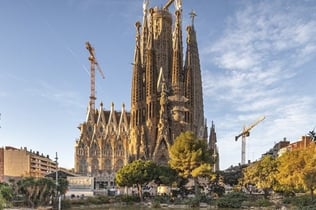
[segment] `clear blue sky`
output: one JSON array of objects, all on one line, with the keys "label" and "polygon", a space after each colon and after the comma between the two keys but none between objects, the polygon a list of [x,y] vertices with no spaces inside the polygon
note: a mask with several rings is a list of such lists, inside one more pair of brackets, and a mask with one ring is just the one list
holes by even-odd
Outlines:
[{"label": "clear blue sky", "polygon": [[[142,0],[58,0],[54,1],[42,0],[0,0],[0,110],[1,114],[0,127],[0,146],[25,147],[55,157],[55,151],[59,154],[60,165],[67,168],[72,168],[74,163],[74,144],[79,135],[78,125],[85,120],[90,91],[90,86],[88,52],[85,48],[85,42],[89,41],[94,46],[97,59],[106,77],[103,81],[98,73],[96,82],[97,108],[102,100],[105,108],[109,109],[112,101],[116,110],[120,110],[123,102],[130,111],[130,93],[133,55],[135,42],[135,22],[142,19]],[[262,115],[266,116],[265,120],[254,128],[247,140],[246,159],[255,160],[284,137],[293,142],[316,127],[316,97],[315,93],[316,61],[316,1],[310,0],[291,1],[285,0],[275,1],[198,0],[183,0],[184,28],[190,21],[188,13],[193,9],[197,14],[195,21],[203,79],[204,109],[209,126],[213,120],[216,127],[220,157],[220,168],[224,169],[241,161],[241,141],[235,142],[234,138],[241,130],[244,125],[249,125]],[[164,5],[167,0],[151,0],[150,5]],[[173,4],[169,10],[174,11]]]}]

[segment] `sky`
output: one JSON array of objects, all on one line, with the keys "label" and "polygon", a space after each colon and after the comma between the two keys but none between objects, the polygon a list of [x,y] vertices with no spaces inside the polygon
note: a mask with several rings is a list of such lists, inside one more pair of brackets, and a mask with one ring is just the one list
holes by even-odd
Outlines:
[{"label": "sky", "polygon": [[[57,151],[59,166],[67,168],[74,168],[74,145],[79,136],[78,125],[85,121],[90,92],[90,65],[88,59],[89,53],[85,48],[85,42],[89,41],[95,49],[96,58],[105,75],[105,79],[96,71],[96,108],[102,100],[105,109],[109,110],[113,101],[116,110],[121,111],[123,102],[130,111],[130,101],[132,66],[135,42],[135,21],[142,21],[142,0],[0,0],[0,135],[0,146],[26,147],[30,150],[37,151],[54,159]],[[280,0],[276,1],[264,0],[183,0],[183,29],[185,37],[185,27],[191,23],[189,14],[193,9],[197,15],[195,20],[202,75],[204,102],[204,112],[210,129],[212,120],[215,125],[220,158],[220,168],[225,169],[241,162],[241,141],[235,141],[235,136],[239,134],[244,126],[249,126],[263,115],[266,119],[252,129],[246,144],[246,160],[257,160],[278,142],[284,139],[294,142],[316,127],[316,97],[315,93],[316,63],[316,0]],[[150,0],[150,6],[163,6],[168,0]],[[169,9],[174,12],[172,4]]]}]

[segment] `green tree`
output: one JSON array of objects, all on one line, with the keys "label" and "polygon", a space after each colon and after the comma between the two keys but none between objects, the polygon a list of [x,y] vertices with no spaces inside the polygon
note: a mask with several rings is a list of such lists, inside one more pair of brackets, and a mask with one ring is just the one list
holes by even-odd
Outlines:
[{"label": "green tree", "polygon": [[209,176],[211,173],[211,165],[212,159],[211,152],[208,148],[207,142],[202,139],[198,139],[192,132],[186,131],[188,132],[181,133],[175,140],[173,144],[170,148],[169,153],[170,158],[169,163],[171,167],[178,171],[179,175],[185,178],[193,178],[195,187],[195,193],[197,196],[199,192],[198,189],[198,176]]},{"label": "green tree", "polygon": [[265,197],[267,197],[269,193],[270,190],[277,186],[278,163],[276,159],[269,155],[265,156],[260,160],[251,164],[247,167],[244,170],[243,176],[244,174],[244,176],[242,180],[245,187],[249,184],[256,185],[256,187],[263,190],[264,192]]},{"label": "green tree", "polygon": [[13,197],[13,191],[12,187],[11,187],[6,183],[0,183],[0,208],[1,210],[3,206],[6,206],[12,201]]},{"label": "green tree", "polygon": [[155,179],[159,177],[158,169],[156,164],[151,161],[137,160],[134,161],[124,166],[119,170],[117,172],[115,178],[115,182],[120,186],[125,186],[130,187],[134,185],[134,184],[137,186],[138,194],[141,200],[142,200],[142,189],[143,185],[144,185]]},{"label": "green tree", "polygon": [[231,186],[235,186],[239,184],[239,181],[242,177],[242,167],[244,166],[235,166],[234,168],[226,169],[228,170],[218,172],[223,178],[224,179],[223,182]]},{"label": "green tree", "polygon": [[168,166],[161,165],[160,167],[158,164],[157,169],[157,176],[158,176],[155,181],[157,185],[158,184],[171,185],[179,180],[177,179],[178,177],[177,171],[173,169]]},{"label": "green tree", "polygon": [[55,183],[52,179],[48,178],[39,178],[37,179],[33,177],[29,177],[25,178],[21,179],[23,180],[19,180],[17,184],[19,193],[23,195],[25,197],[27,205],[33,208],[40,205],[47,205],[51,201],[51,197],[54,195],[56,187]]},{"label": "green tree", "polygon": [[309,131],[308,136],[310,136],[312,140],[312,141],[316,142],[316,133],[314,128],[312,131]]},{"label": "green tree", "polygon": [[67,191],[69,184],[67,180],[68,179],[60,178],[58,180],[58,191],[61,195],[65,195]]}]

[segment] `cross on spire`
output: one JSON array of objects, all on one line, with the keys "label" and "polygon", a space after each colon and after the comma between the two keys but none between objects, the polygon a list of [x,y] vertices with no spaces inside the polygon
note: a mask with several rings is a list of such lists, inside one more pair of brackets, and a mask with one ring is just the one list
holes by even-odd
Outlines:
[{"label": "cross on spire", "polygon": [[194,20],[195,16],[197,16],[194,10],[192,10],[189,14],[192,20],[192,27],[194,24]]}]

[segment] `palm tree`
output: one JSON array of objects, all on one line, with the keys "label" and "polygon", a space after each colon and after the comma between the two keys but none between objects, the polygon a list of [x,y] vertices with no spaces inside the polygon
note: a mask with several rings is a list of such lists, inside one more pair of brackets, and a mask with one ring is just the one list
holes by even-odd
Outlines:
[{"label": "palm tree", "polygon": [[56,186],[53,180],[48,178],[42,178],[36,179],[32,177],[28,177],[23,179],[18,182],[19,193],[21,193],[25,197],[27,205],[33,208],[39,205],[45,205],[49,204],[50,200],[54,193]]},{"label": "palm tree", "polygon": [[310,136],[313,142],[314,141],[315,143],[316,139],[316,135],[315,128],[311,131],[309,131],[308,136]]},{"label": "palm tree", "polygon": [[18,184],[19,193],[20,193],[25,196],[26,202],[29,207],[34,208],[35,205],[32,198],[34,194],[35,190],[35,188],[34,188],[36,180],[32,177],[27,177],[23,179],[18,181],[17,186]]}]

